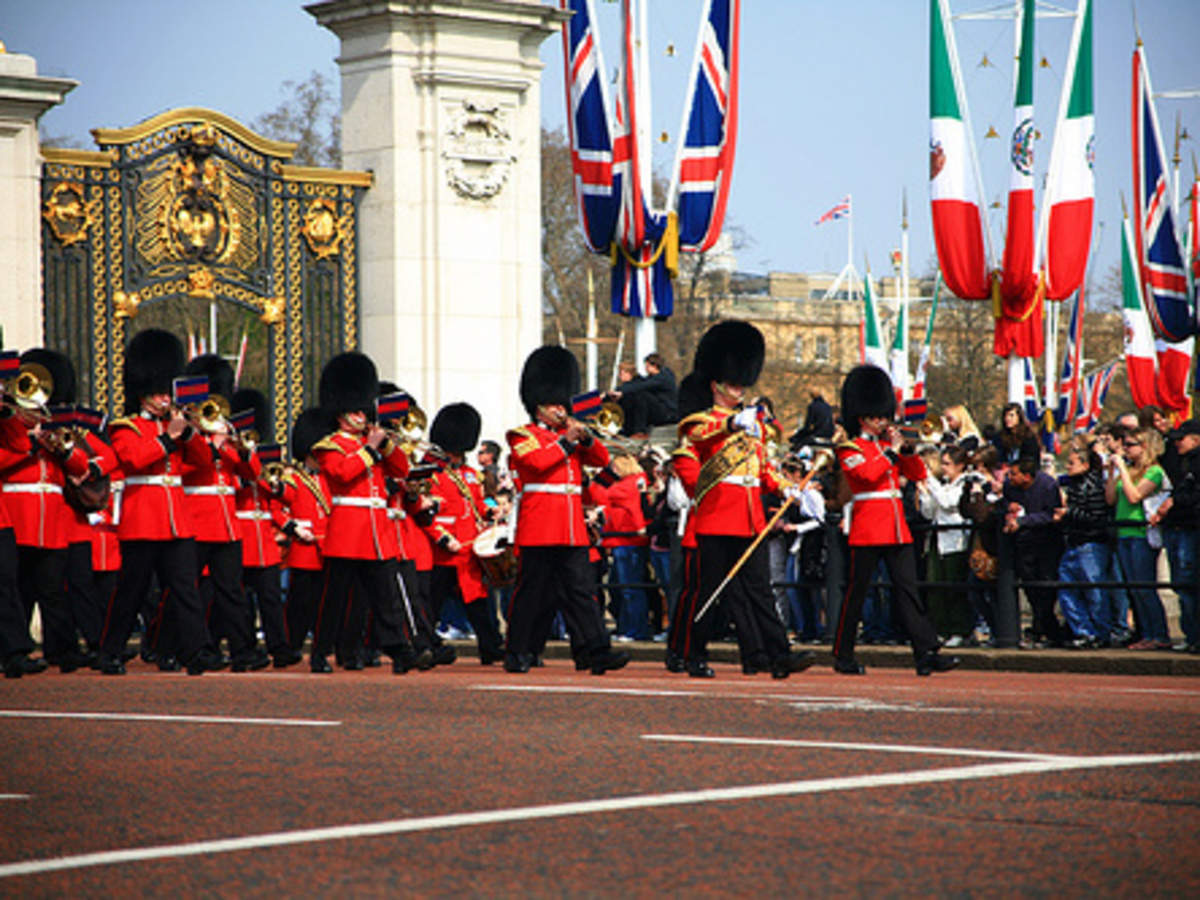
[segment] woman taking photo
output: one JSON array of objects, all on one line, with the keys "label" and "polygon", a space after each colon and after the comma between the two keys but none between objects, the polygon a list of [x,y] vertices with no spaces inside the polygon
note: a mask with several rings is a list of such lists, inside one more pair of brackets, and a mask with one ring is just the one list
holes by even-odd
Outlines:
[{"label": "woman taking photo", "polygon": [[[1146,515],[1142,502],[1162,489],[1165,473],[1156,461],[1163,448],[1161,435],[1152,427],[1129,432],[1122,442],[1121,451],[1110,456],[1110,469],[1105,491],[1107,503],[1114,505],[1118,524],[1117,555],[1125,581],[1136,584],[1156,581],[1157,550],[1151,547],[1146,536]],[[1165,609],[1155,589],[1146,587],[1128,587],[1141,640],[1128,646],[1133,650],[1169,650]]]}]

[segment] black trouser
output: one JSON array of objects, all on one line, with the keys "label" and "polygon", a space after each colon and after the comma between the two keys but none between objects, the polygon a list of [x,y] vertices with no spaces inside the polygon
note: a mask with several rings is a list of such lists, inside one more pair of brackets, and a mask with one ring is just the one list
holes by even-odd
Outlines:
[{"label": "black trouser", "polygon": [[834,634],[833,654],[836,659],[847,663],[853,660],[857,632],[868,587],[881,559],[885,562],[891,583],[890,590],[894,616],[907,633],[915,658],[938,648],[937,636],[926,607],[921,601],[916,588],[916,561],[911,543],[892,545],[851,546],[850,551],[850,568],[847,590]]},{"label": "black trouser", "polygon": [[287,600],[285,608],[288,636],[291,649],[300,651],[308,634],[313,631],[316,613],[324,583],[324,573],[320,570],[290,568],[289,573]]},{"label": "black trouser", "polygon": [[611,646],[600,609],[594,598],[594,585],[587,547],[565,546],[525,546],[521,548],[518,574],[508,613],[507,651],[511,654],[524,655],[538,653],[544,640],[541,636],[548,634],[555,613],[561,611],[572,640],[573,649],[578,646],[579,658],[590,660],[608,653]]},{"label": "black trouser", "polygon": [[78,652],[79,646],[65,591],[67,552],[66,548],[52,549],[18,545],[17,554],[18,588],[27,623],[30,621],[35,603],[41,610],[43,655],[51,664],[61,659],[69,652]]},{"label": "black trouser", "polygon": [[[770,583],[768,549],[765,542],[761,542],[734,577],[724,588],[718,602],[724,603],[735,626],[741,660],[745,664],[764,665],[786,656],[789,650],[787,633],[776,609]],[[752,541],[750,537],[715,535],[699,535],[700,606],[705,603],[749,547]],[[706,647],[709,634],[706,621],[717,611],[711,608],[693,630],[697,644]]]},{"label": "black trouser", "polygon": [[253,626],[253,611],[242,588],[242,546],[240,541],[214,542],[196,541],[196,572],[203,572],[206,566],[209,572],[201,588],[201,595],[214,642],[219,642],[222,637],[228,639],[230,656],[235,658],[254,651],[257,643]]},{"label": "black trouser", "polygon": [[[694,617],[700,606],[699,569],[699,556],[696,548],[682,548],[682,562],[678,596],[672,612],[667,641],[669,651],[682,659],[692,658],[702,660],[707,656],[707,646],[697,648],[694,627]],[[706,617],[713,614],[711,610]]]},{"label": "black trouser", "polygon": [[108,596],[103,592],[92,568],[91,541],[81,541],[68,545],[67,552],[66,585],[69,611],[76,629],[83,637],[89,649],[98,650]]},{"label": "black trouser", "polygon": [[14,533],[11,527],[0,529],[0,662],[6,662],[10,657],[27,655],[35,648],[29,632],[28,622],[18,591],[18,559]]},{"label": "black trouser", "polygon": [[398,572],[402,594],[402,600],[406,600],[408,609],[412,616],[414,625],[413,644],[416,651],[420,652],[427,648],[436,648],[442,646],[444,641],[436,631],[436,619],[431,608],[431,570],[418,571],[412,559],[398,561]]},{"label": "black trouser", "polygon": [[326,559],[324,585],[316,619],[312,657],[326,657],[336,646],[338,657],[346,662],[355,658],[362,648],[368,608],[371,613],[380,647],[395,659],[411,647],[411,633],[400,606],[395,560],[368,560],[332,557]]},{"label": "black trouser", "polygon": [[456,568],[452,566],[435,566],[432,571],[431,584],[432,595],[447,598],[457,596],[462,600],[468,620],[475,632],[480,660],[495,661],[503,657],[503,644],[497,623],[491,614],[486,594],[474,599],[463,596]]},{"label": "black trouser", "polygon": [[[268,651],[273,655],[286,651],[290,645],[283,607],[280,564],[275,564],[264,567],[244,567],[242,571],[243,586],[251,591],[258,607],[258,616],[264,632]],[[249,626],[254,636],[254,604],[247,593],[246,609],[249,616]]]},{"label": "black trouser", "polygon": [[[1017,576],[1022,581],[1053,581],[1058,579],[1058,567],[1061,556],[1061,547],[1056,536],[1046,532],[1036,540],[1023,540],[1016,543],[1015,559]],[[1026,587],[1024,589],[1032,610],[1032,628],[1034,635],[1056,644],[1062,642],[1065,633],[1054,611],[1058,592],[1052,587]]]},{"label": "black trouser", "polygon": [[166,646],[186,663],[211,644],[198,591],[195,542],[191,538],[167,540],[121,540],[122,565],[116,588],[108,605],[101,640],[101,653],[108,657],[121,658],[134,623],[135,616],[145,597],[152,575],[156,574],[167,596],[162,612],[164,636],[172,635],[174,640]]}]

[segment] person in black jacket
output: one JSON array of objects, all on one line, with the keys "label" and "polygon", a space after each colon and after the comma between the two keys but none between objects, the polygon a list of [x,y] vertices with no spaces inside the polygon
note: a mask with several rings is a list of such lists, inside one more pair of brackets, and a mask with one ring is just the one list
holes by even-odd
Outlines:
[{"label": "person in black jacket", "polygon": [[1106,594],[1094,584],[1103,580],[1109,567],[1108,536],[1109,510],[1105,497],[1103,463],[1097,454],[1086,446],[1076,445],[1069,450],[1066,462],[1066,479],[1061,485],[1065,503],[1054,511],[1054,521],[1060,523],[1066,547],[1059,564],[1058,580],[1081,585],[1077,587],[1059,587],[1058,602],[1073,636],[1068,641],[1068,646],[1075,648],[1107,647],[1110,643],[1112,624],[1108,619]]},{"label": "person in black jacket", "polygon": [[1200,550],[1200,420],[1192,419],[1186,421],[1167,435],[1174,452],[1164,455],[1162,462],[1172,486],[1170,496],[1150,519],[1150,524],[1161,524],[1173,582],[1187,586],[1176,587],[1180,606],[1180,627],[1184,634],[1186,651],[1200,654],[1200,623],[1198,619],[1197,601],[1200,596],[1200,568],[1197,564],[1197,554]]},{"label": "person in black jacket", "polygon": [[652,426],[673,423],[678,420],[676,400],[677,389],[675,376],[659,353],[650,353],[643,361],[647,375],[634,377],[620,383],[619,389],[608,393],[607,397],[618,402],[622,409],[625,420],[622,432],[629,436],[646,434]]},{"label": "person in black jacket", "polygon": [[790,436],[790,443],[795,447],[808,443],[815,439],[821,439],[828,440],[832,438],[835,426],[833,410],[819,389],[815,388],[810,391],[810,402],[807,408],[804,421],[801,427]]}]

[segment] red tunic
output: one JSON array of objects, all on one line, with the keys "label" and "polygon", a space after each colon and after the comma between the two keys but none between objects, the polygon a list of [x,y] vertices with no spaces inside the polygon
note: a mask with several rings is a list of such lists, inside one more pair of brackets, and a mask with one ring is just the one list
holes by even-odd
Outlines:
[{"label": "red tunic", "polygon": [[[470,466],[448,466],[431,478],[431,495],[440,503],[431,524],[424,529],[432,548],[434,566],[449,566],[455,568],[464,602],[468,603],[487,596],[482,570],[472,548],[475,538],[486,524],[487,509],[484,499],[479,473]],[[448,536],[458,541],[460,548],[456,553],[445,549],[441,542]]]},{"label": "red tunic", "polygon": [[581,444],[570,450],[563,437],[565,430],[554,431],[535,423],[509,430],[505,437],[511,451],[512,465],[521,485],[515,542],[520,546],[586,546],[589,542],[584,520],[582,497],[582,465],[602,467],[608,464],[610,457],[604,445],[594,439],[586,446]]},{"label": "red tunic", "polygon": [[135,416],[114,420],[110,426],[111,443],[126,477],[118,530],[119,540],[168,540],[192,537],[193,532],[186,508],[181,476],[184,459],[191,463],[202,463],[211,457],[210,448],[203,436],[194,430],[186,440],[173,442],[169,453],[159,437],[166,434],[166,422],[142,413]]},{"label": "red tunic", "polygon": [[[110,497],[108,506],[111,510],[111,480],[120,477],[116,455],[109,444],[97,435],[85,430],[82,448],[88,455],[89,467],[94,475],[99,477],[110,476]],[[85,513],[68,506],[71,515],[67,523],[67,544],[88,542],[95,543],[96,513]]]},{"label": "red tunic", "polygon": [[239,539],[240,530],[236,514],[236,495],[239,478],[255,478],[262,469],[256,456],[251,455],[248,460],[242,458],[235,442],[226,440],[218,450],[209,436],[204,439],[210,449],[210,457],[195,463],[185,462],[183,473],[185,502],[197,541],[228,543]]},{"label": "red tunic", "polygon": [[899,455],[896,462],[885,452],[887,448],[873,437],[862,435],[838,445],[836,454],[852,493],[852,505],[847,507],[850,521],[849,542],[850,546],[868,546],[906,544],[912,540],[906,521],[902,504],[899,479],[901,475],[914,482],[926,478],[926,468],[920,457],[915,455]]},{"label": "red tunic", "polygon": [[399,551],[396,530],[388,518],[385,477],[390,474],[402,478],[408,473],[408,461],[401,448],[386,440],[380,447],[378,462],[367,446],[365,436],[338,431],[320,441],[311,448],[330,491],[332,509],[323,551],[326,557],[378,560],[397,558]]},{"label": "red tunic", "polygon": [[123,475],[120,469],[115,469],[110,475],[110,492],[108,504],[103,510],[87,514],[88,527],[90,532],[92,568],[94,572],[118,572],[121,565],[120,545],[118,537],[118,525],[124,487]]},{"label": "red tunic", "polygon": [[63,495],[64,471],[71,476],[80,476],[88,472],[88,455],[80,446],[74,446],[63,461],[40,446],[35,446],[26,435],[23,443],[18,432],[24,432],[26,427],[16,415],[3,420],[4,437],[2,441],[12,455],[12,450],[25,446],[28,451],[11,459],[11,464],[0,473],[1,494],[18,546],[60,549],[67,547],[69,526],[74,518],[74,512],[65,502]]},{"label": "red tunic", "polygon": [[646,521],[642,506],[642,496],[647,488],[645,474],[635,473],[623,477],[606,489],[606,501],[607,519],[604,531],[621,533],[621,536],[605,537],[602,542],[604,547],[633,546],[648,546],[649,540],[645,533]]},{"label": "red tunic", "polygon": [[765,445],[761,439],[752,437],[744,432],[731,430],[733,410],[715,406],[708,410],[688,417],[678,425],[680,437],[687,440],[702,466],[730,444],[732,448],[730,456],[733,466],[723,477],[706,491],[692,512],[697,535],[753,537],[766,526],[761,490],[780,491],[785,486],[768,462]]},{"label": "red tunic", "polygon": [[[672,458],[675,472],[679,478],[682,486],[689,498],[694,498],[695,490],[700,469],[700,463],[694,451],[689,447],[682,447],[673,452]],[[686,517],[684,532],[681,538],[681,547],[694,550],[698,545],[696,538],[695,525],[694,507],[689,505],[683,512]]]},{"label": "red tunic", "polygon": [[281,505],[271,497],[269,488],[258,479],[243,481],[236,495],[236,516],[243,553],[243,568],[261,568],[280,564],[282,557],[276,537],[277,529],[282,529],[288,519]]},{"label": "red tunic", "polygon": [[320,548],[327,532],[328,522],[331,509],[328,489],[320,475],[292,468],[284,474],[282,503],[288,513],[288,521],[308,527],[314,535],[314,542],[303,541],[293,536],[283,557],[283,563],[286,567],[311,571],[321,570],[323,563]]}]

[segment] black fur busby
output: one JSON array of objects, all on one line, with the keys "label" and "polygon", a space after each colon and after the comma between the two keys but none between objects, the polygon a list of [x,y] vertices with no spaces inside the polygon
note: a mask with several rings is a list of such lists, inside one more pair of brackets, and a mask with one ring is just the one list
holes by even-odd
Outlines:
[{"label": "black fur busby", "polygon": [[375,402],[379,394],[379,382],[376,367],[372,360],[360,352],[350,351],[341,353],[327,362],[322,371],[319,383],[319,395],[320,405],[327,413],[336,416],[349,412],[360,411],[374,417]]},{"label": "black fur busby", "polygon": [[204,376],[209,379],[209,395],[218,395],[231,403],[231,408],[236,411],[238,407],[232,403],[235,376],[234,369],[228,361],[216,354],[204,354],[195,357],[186,364],[184,374],[190,376]]},{"label": "black fur busby", "polygon": [[262,392],[252,388],[243,388],[234,392],[229,399],[231,412],[235,414],[248,409],[253,409],[255,418],[253,429],[262,441],[269,441],[272,434],[271,423],[271,411],[269,402]]},{"label": "black fur busby", "polygon": [[559,346],[545,345],[533,351],[525,361],[520,378],[520,398],[531,419],[536,419],[536,410],[539,405],[558,404],[569,406],[571,398],[580,391],[580,374],[577,360],[571,352]]},{"label": "black fur busby", "polygon": [[399,392],[401,390],[394,382],[380,380],[378,386],[378,396],[382,397]]},{"label": "black fur busby", "polygon": [[677,402],[678,416],[681,421],[691,415],[709,408],[714,404],[709,380],[702,378],[696,371],[684,376],[679,385]]},{"label": "black fur busby", "polygon": [[151,328],[141,331],[131,339],[126,349],[124,376],[126,414],[136,412],[140,407],[141,398],[151,394],[170,394],[173,379],[182,373],[185,363],[184,349],[179,339],[173,334],[164,330]]},{"label": "black fur busby", "polygon": [[706,382],[711,381],[744,387],[749,387],[757,381],[765,359],[765,343],[761,332],[753,325],[744,321],[728,320],[716,324],[709,328],[701,338],[695,354],[693,368]]},{"label": "black fur busby", "polygon": [[469,403],[454,403],[441,408],[436,415],[430,428],[429,437],[430,441],[445,451],[452,453],[466,453],[474,449],[478,443],[481,426],[481,418],[479,412]]},{"label": "black fur busby", "polygon": [[861,417],[880,416],[890,419],[894,416],[896,407],[892,382],[887,372],[875,365],[858,365],[850,371],[843,382],[841,390],[841,407],[843,423],[849,436],[854,437],[860,433],[860,421]]},{"label": "black fur busby", "polygon": [[53,390],[47,401],[48,406],[71,404],[76,401],[76,377],[74,367],[69,358],[57,351],[43,348],[35,348],[26,351],[20,355],[20,362],[22,366],[29,364],[41,366],[49,373],[53,381]]},{"label": "black fur busby", "polygon": [[302,462],[309,453],[314,445],[334,430],[336,426],[331,422],[328,413],[317,407],[311,407],[302,411],[297,417],[293,425],[291,437],[291,454],[294,461]]}]

